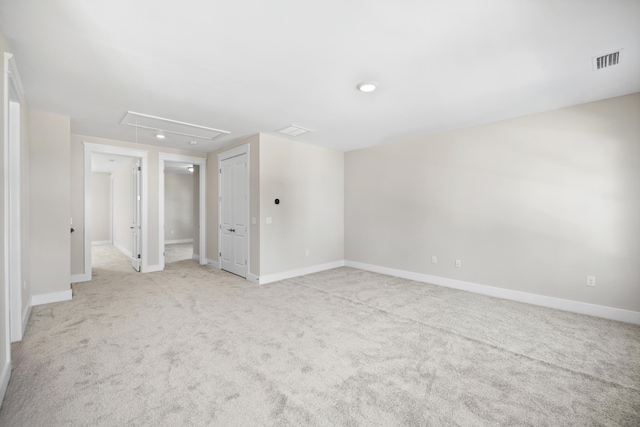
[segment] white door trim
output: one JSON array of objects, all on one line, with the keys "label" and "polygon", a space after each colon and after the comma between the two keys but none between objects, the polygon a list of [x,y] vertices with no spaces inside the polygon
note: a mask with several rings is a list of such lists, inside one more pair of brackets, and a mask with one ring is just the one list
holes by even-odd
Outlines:
[{"label": "white door trim", "polygon": [[222,262],[220,255],[222,240],[221,226],[222,218],[222,206],[221,202],[222,186],[222,181],[220,178],[220,173],[223,161],[246,153],[246,160],[247,164],[246,173],[246,190],[247,199],[245,216],[245,220],[247,225],[246,242],[245,252],[247,257],[247,280],[251,280],[252,276],[251,271],[250,242],[251,224],[249,220],[251,207],[250,180],[250,145],[247,143],[218,154],[218,240],[217,267],[221,268]]},{"label": "white door trim", "polygon": [[148,151],[86,142],[83,142],[84,146],[84,211],[83,215],[84,219],[84,271],[82,275],[76,275],[70,280],[74,282],[87,281],[91,280],[91,223],[90,219],[92,171],[91,168],[91,159],[93,153],[102,153],[141,158],[141,195],[142,199],[141,210],[141,216],[142,220],[141,229],[141,272],[149,272],[147,243],[148,235]]},{"label": "white door trim", "polygon": [[21,341],[25,325],[23,318],[22,279],[22,250],[21,169],[21,103],[24,93],[13,55],[5,51],[4,56],[4,160],[5,178],[4,185],[5,197],[4,201],[5,207],[4,239],[5,247],[5,279],[8,292],[7,296],[10,333],[10,342]]},{"label": "white door trim", "polygon": [[165,260],[164,256],[165,240],[164,221],[165,223],[165,200],[164,196],[165,188],[165,175],[164,170],[166,161],[190,163],[199,166],[199,200],[198,204],[199,208],[199,262],[202,266],[207,264],[206,247],[206,158],[200,157],[190,156],[159,152],[159,171],[158,182],[159,191],[158,195],[159,205],[159,226],[158,230],[159,242],[158,252],[160,268],[162,271],[165,267]]},{"label": "white door trim", "polygon": [[21,248],[21,235],[19,227],[16,234],[11,232],[12,227],[20,226],[20,205],[14,207],[16,196],[19,204],[21,191],[20,172],[20,161],[13,164],[8,156],[17,154],[19,160],[20,136],[19,132],[20,124],[18,120],[16,129],[14,124],[12,133],[12,118],[11,109],[19,108],[21,102],[24,96],[24,90],[18,73],[13,54],[4,51],[3,59],[4,71],[3,79],[4,97],[3,101],[4,117],[3,151],[4,155],[4,193],[3,202],[4,221],[3,225],[4,265],[3,285],[4,303],[4,340],[5,354],[3,355],[4,365],[0,367],[0,402],[5,394],[11,373],[11,340],[21,340],[23,329],[21,275],[22,271]]}]

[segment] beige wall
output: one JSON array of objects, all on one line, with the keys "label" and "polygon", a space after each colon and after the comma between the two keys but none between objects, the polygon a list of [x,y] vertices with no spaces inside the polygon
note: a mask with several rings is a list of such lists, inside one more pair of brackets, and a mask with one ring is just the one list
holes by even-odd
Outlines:
[{"label": "beige wall", "polygon": [[73,134],[71,134],[71,179],[72,183],[71,196],[71,211],[77,231],[74,235],[71,242],[71,275],[82,274],[84,270],[84,224],[83,220],[84,202],[84,149],[83,142],[108,145],[148,151],[148,210],[149,214],[147,246],[149,251],[148,256],[148,266],[155,266],[159,264],[159,239],[158,232],[159,222],[158,193],[159,159],[158,154],[162,152],[185,155],[205,157],[206,153],[197,153],[190,151],[172,149],[102,138]]},{"label": "beige wall", "polygon": [[[344,153],[270,135],[260,134],[260,212],[259,221],[261,225],[260,238],[260,276],[294,270],[344,259]],[[266,224],[266,217],[272,218],[272,224]],[[279,199],[280,204],[276,205],[274,199]]]},{"label": "beige wall", "polygon": [[[621,97],[384,146],[373,147],[347,153],[345,160],[345,183],[346,259],[353,261],[583,302],[639,311],[640,237],[640,94]],[[596,276],[597,287],[586,287],[586,275]],[[462,259],[462,268],[454,268],[455,259]],[[438,256],[438,264],[431,264],[431,255]]]},{"label": "beige wall", "polygon": [[[209,154],[207,165],[207,251],[210,259],[218,260],[218,154],[244,144],[250,144],[250,218],[256,218],[256,224],[250,224],[250,264],[249,273],[256,276],[275,274],[342,260],[344,256],[344,153],[266,134],[259,134],[238,142],[222,150]],[[266,224],[266,217],[272,217],[272,224]],[[282,202],[278,205],[273,202],[276,197]],[[309,248],[309,257],[305,254]]]},{"label": "beige wall", "polygon": [[33,110],[30,111],[30,164],[29,187],[31,240],[31,283],[33,295],[46,294],[70,290],[69,274],[70,256],[70,154],[69,150],[70,128],[70,121],[69,117]]},{"label": "beige wall", "polygon": [[92,172],[92,183],[91,181],[92,191],[91,198],[92,204],[91,209],[92,231],[91,242],[102,242],[111,241],[111,218],[112,214],[111,201],[111,174],[107,173]]},{"label": "beige wall", "polygon": [[194,222],[194,176],[189,174],[185,174],[165,172],[165,241],[193,239]]},{"label": "beige wall", "polygon": [[[137,158],[132,158],[117,169],[112,172],[113,186],[113,242],[115,246],[129,256],[133,256],[133,237],[131,227],[133,223],[133,200],[134,196],[133,189],[133,169],[137,162]],[[93,216],[93,199],[91,211]]]}]

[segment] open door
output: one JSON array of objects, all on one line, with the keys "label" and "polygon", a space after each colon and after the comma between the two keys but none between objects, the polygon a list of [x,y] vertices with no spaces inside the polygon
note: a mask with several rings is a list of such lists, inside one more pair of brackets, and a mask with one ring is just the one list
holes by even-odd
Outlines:
[{"label": "open door", "polygon": [[138,160],[133,170],[133,194],[134,198],[133,203],[133,217],[131,229],[132,229],[132,266],[136,271],[140,272],[141,258],[141,213],[141,182],[140,177],[141,173],[140,160]]}]

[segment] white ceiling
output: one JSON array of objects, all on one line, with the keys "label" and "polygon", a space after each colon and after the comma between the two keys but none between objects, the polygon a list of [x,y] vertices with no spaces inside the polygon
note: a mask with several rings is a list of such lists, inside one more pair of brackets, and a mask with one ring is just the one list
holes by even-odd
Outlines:
[{"label": "white ceiling", "polygon": [[[640,0],[464,0],[442,1],[398,0],[322,0],[168,1],[4,0],[0,1],[0,25],[15,56],[30,107],[70,116],[73,133],[136,141],[135,128],[119,124],[128,110],[228,131],[232,134],[193,146],[173,139],[156,140],[150,132],[139,132],[138,142],[208,152],[257,132],[272,132],[292,124],[315,130],[297,140],[346,151],[413,136],[432,133],[529,114],[640,91]],[[592,58],[624,47],[620,66],[593,72]],[[354,86],[368,79],[381,83],[376,93],[359,93]]]}]

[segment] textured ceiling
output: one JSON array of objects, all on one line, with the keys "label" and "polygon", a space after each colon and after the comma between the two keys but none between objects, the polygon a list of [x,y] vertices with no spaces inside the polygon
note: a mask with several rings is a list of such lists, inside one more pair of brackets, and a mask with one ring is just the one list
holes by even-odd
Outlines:
[{"label": "textured ceiling", "polygon": [[[113,0],[101,2],[81,0],[1,0],[0,25],[15,56],[30,107],[71,116],[72,133],[135,141],[135,129],[119,124],[128,110],[230,131],[229,135],[191,147],[183,141],[156,140],[150,132],[139,132],[137,141],[208,152],[257,132],[272,132],[292,124],[315,130],[297,140],[341,150],[350,150],[401,139],[524,115],[640,91],[640,0],[487,0],[429,1],[407,0],[327,0],[314,2],[294,0],[198,1]],[[600,71],[592,70],[592,57],[624,47],[621,65]],[[367,94],[356,91],[357,83],[370,79],[381,83],[377,91]]]}]

